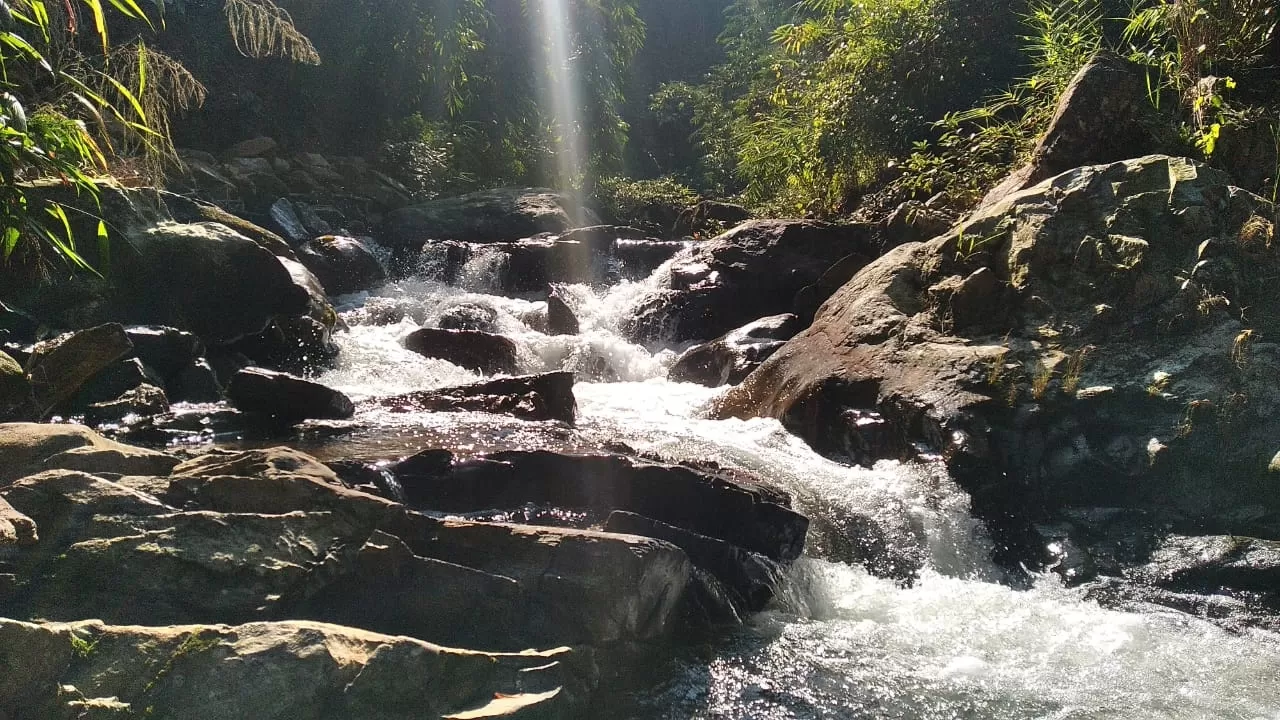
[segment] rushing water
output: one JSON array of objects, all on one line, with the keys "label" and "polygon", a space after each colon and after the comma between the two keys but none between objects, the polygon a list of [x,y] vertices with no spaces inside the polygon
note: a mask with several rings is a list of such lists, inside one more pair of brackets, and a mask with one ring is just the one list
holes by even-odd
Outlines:
[{"label": "rushing water", "polygon": [[812,556],[797,564],[776,608],[754,617],[739,632],[671,659],[646,690],[612,703],[609,718],[722,718],[1030,718],[1063,719],[1144,718],[1280,720],[1280,638],[1263,632],[1232,634],[1190,616],[1156,608],[1136,613],[1104,609],[1045,576],[1023,591],[1001,584],[982,525],[971,517],[966,496],[936,467],[884,462],[871,469],[845,467],[819,456],[771,419],[710,421],[699,414],[720,391],[663,379],[679,348],[644,348],[626,342],[617,331],[619,322],[651,283],[624,283],[604,290],[575,285],[565,290],[583,328],[579,336],[551,337],[538,331],[546,305],[536,300],[502,297],[488,292],[503,258],[480,255],[456,288],[422,278],[397,282],[372,293],[344,298],[341,309],[352,330],[343,336],[340,366],[319,379],[360,399],[472,381],[477,376],[446,362],[426,360],[400,347],[399,339],[421,324],[431,325],[460,303],[492,309],[496,330],[518,342],[525,372],[567,368],[598,381],[577,384],[580,422],[576,431],[470,414],[391,416],[366,409],[355,425],[365,428],[330,450],[337,454],[409,452],[436,439],[479,450],[548,443],[594,447],[617,442],[662,458],[712,460],[768,479],[792,494],[798,509],[814,518],[815,535],[849,515],[872,519],[892,549],[919,564],[918,579],[910,585],[873,576],[857,565]]}]

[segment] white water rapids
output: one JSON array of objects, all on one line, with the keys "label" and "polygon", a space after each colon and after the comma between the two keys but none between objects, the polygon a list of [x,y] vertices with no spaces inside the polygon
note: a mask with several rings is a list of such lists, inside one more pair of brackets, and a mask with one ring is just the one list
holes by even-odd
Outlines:
[{"label": "white water rapids", "polygon": [[[462,303],[496,310],[496,330],[518,342],[526,372],[592,369],[612,381],[578,383],[579,436],[598,444],[613,440],[673,460],[709,460],[765,478],[793,495],[796,507],[816,520],[846,512],[872,518],[890,530],[889,539],[922,557],[925,566],[913,587],[874,577],[858,566],[809,557],[795,566],[790,589],[777,607],[753,618],[735,634],[671,660],[646,691],[624,701],[608,717],[653,718],[909,718],[925,720],[996,718],[1092,719],[1125,718],[1280,720],[1280,637],[1259,631],[1234,635],[1206,622],[1164,609],[1130,613],[1104,609],[1045,576],[1028,591],[1000,585],[982,525],[971,518],[967,496],[934,468],[885,462],[872,469],[850,468],[820,457],[773,420],[711,421],[698,415],[719,391],[664,380],[676,350],[639,348],[620,337],[618,323],[650,283],[625,283],[605,290],[573,285],[568,298],[583,327],[580,336],[551,337],[530,328],[544,308],[537,302],[486,293],[485,265],[464,272],[463,288],[417,279],[393,283],[373,293],[345,298],[341,310],[352,331],[340,336],[340,366],[318,379],[359,399],[469,382],[477,376],[448,363],[423,359],[398,343],[419,324],[433,326],[444,311]],[[480,448],[521,442],[521,423],[450,414],[362,418],[400,436],[423,426],[465,437]]]}]

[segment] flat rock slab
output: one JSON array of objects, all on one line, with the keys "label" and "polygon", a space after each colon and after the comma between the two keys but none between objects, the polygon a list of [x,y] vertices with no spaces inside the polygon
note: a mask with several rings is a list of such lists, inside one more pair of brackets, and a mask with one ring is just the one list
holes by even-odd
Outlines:
[{"label": "flat rock slab", "polygon": [[178,459],[166,454],[122,444],[107,439],[84,426],[56,424],[9,423],[0,425],[0,487],[19,478],[50,469],[80,470],[85,472],[124,475],[165,475],[179,463]]},{"label": "flat rock slab", "polygon": [[511,415],[520,419],[540,421],[554,420],[573,425],[576,418],[576,399],[573,393],[574,374],[570,372],[553,372],[541,374],[498,379],[462,386],[425,391],[371,401],[375,405],[395,411],[411,412],[424,411],[472,411]]},{"label": "flat rock slab", "polygon": [[424,474],[402,469],[399,478],[409,502],[419,507],[448,512],[469,512],[497,508],[517,508],[529,503],[565,508],[584,508],[600,511],[625,510],[701,534],[720,539],[780,561],[794,560],[802,553],[809,520],[786,507],[789,500],[783,493],[742,483],[714,473],[686,467],[642,461],[619,455],[572,455],[541,451],[510,451],[455,463],[441,472],[430,468]]},{"label": "flat rock slab", "polygon": [[293,621],[239,625],[194,625],[169,627],[111,626],[98,621],[36,624],[0,619],[0,666],[8,669],[0,678],[0,706],[18,718],[84,717],[89,710],[121,716],[183,717],[193,720],[241,720],[245,718],[309,718],[315,720],[342,720],[359,717],[395,720],[454,717],[497,717],[495,702],[511,710],[531,710],[560,718],[574,709],[588,675],[569,649],[500,653],[447,648],[422,641],[315,622]]}]

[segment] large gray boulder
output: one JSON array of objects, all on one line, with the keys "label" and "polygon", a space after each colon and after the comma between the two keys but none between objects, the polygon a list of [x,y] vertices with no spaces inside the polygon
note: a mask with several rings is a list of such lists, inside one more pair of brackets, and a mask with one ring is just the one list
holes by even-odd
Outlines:
[{"label": "large gray boulder", "polygon": [[1280,370],[1280,304],[1269,279],[1280,273],[1280,253],[1274,240],[1276,207],[1231,185],[1222,173],[1183,158],[1150,157],[1070,171],[992,205],[937,240],[900,246],[866,267],[824,305],[815,322],[722,399],[719,416],[774,416],[823,452],[866,462],[879,458],[912,456],[922,447],[943,456],[1005,542],[1035,555],[1039,541],[1017,536],[1017,524],[1071,507],[1139,508],[1193,533],[1224,532],[1280,538],[1280,493],[1276,482],[1280,397],[1274,378]]},{"label": "large gray boulder", "polygon": [[560,233],[583,223],[573,218],[582,212],[564,196],[550,190],[518,188],[498,188],[398,209],[388,214],[377,240],[390,247],[420,246],[426,240],[455,240],[467,242],[491,242],[514,241],[545,232]]}]

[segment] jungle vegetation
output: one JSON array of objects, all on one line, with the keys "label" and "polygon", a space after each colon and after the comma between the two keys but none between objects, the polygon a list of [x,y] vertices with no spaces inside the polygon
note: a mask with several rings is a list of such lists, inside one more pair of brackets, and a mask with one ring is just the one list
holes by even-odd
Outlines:
[{"label": "jungle vegetation", "polygon": [[[1273,0],[713,0],[0,0],[0,131],[6,140],[0,158],[0,249],[6,259],[18,252],[44,252],[80,265],[75,243],[108,241],[70,236],[64,208],[28,206],[23,184],[49,178],[93,194],[95,178],[109,175],[159,185],[183,147],[217,152],[239,140],[266,134],[291,148],[378,156],[408,168],[415,192],[431,195],[511,183],[578,187],[616,208],[711,197],[732,199],[771,215],[840,215],[876,201],[936,198],[962,210],[1026,157],[1070,79],[1097,51],[1113,51],[1146,69],[1150,101],[1167,119],[1169,136],[1189,154],[1226,164],[1238,137],[1265,137],[1280,152],[1280,43]],[[577,117],[568,125],[545,100],[549,68],[538,59],[547,42],[538,15],[563,6],[571,32],[567,60],[577,81]],[[569,176],[555,160],[573,137],[589,152]],[[1273,171],[1253,189],[1274,196],[1280,183]]]}]

